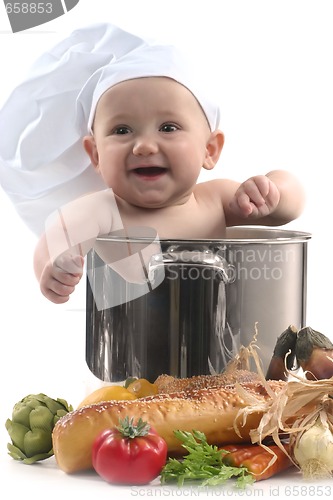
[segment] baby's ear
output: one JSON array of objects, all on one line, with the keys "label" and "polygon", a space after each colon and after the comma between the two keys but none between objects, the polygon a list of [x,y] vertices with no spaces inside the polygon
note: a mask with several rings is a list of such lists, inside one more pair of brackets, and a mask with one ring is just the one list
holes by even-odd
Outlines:
[{"label": "baby's ear", "polygon": [[98,153],[95,140],[93,136],[94,135],[88,135],[83,138],[83,145],[85,150],[89,156],[92,164],[96,170],[97,168],[98,170],[99,160]]},{"label": "baby's ear", "polygon": [[206,157],[203,166],[205,169],[210,170],[214,168],[220,156],[224,143],[224,134],[220,130],[216,130],[211,133],[206,146]]}]

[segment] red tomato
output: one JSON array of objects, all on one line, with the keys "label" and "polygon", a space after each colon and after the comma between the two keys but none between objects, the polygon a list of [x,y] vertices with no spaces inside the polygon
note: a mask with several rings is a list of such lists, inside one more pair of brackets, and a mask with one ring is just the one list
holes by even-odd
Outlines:
[{"label": "red tomato", "polygon": [[92,454],[92,459],[93,467],[100,476],[108,482],[116,484],[137,485],[147,484],[159,475],[166,462],[167,456],[167,445],[164,439],[152,428],[145,422],[140,419],[135,426],[132,419],[125,418],[118,428],[108,429],[99,434],[93,443]]}]

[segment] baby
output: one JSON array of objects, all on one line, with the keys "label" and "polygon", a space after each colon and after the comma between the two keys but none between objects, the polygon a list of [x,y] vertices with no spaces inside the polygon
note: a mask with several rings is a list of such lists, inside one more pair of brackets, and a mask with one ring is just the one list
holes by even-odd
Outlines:
[{"label": "baby", "polygon": [[[83,144],[95,169],[110,189],[81,198],[62,208],[62,222],[54,221],[39,241],[35,255],[35,268],[42,292],[47,298],[56,303],[66,302],[82,276],[83,257],[93,245],[97,237],[124,228],[148,226],[155,229],[160,238],[185,239],[216,239],[225,237],[225,227],[244,224],[279,225],[284,224],[299,216],[303,205],[303,193],[298,181],[285,171],[274,171],[252,177],[241,184],[230,180],[219,179],[196,184],[202,167],[210,171],[217,164],[224,142],[223,133],[218,129],[211,130],[203,109],[192,93],[185,87],[171,78],[159,77],[142,77],[121,82],[105,91],[98,101],[92,124],[92,133],[84,137]],[[61,247],[59,233],[65,219],[70,240],[80,245],[81,258],[74,260],[79,269],[72,269],[56,259],[71,245]],[[59,243],[52,260],[49,251],[51,241],[52,248]]]},{"label": "baby", "polygon": [[102,179],[105,189],[94,190],[63,205],[47,218],[45,229],[38,242],[34,257],[34,268],[43,294],[52,302],[63,303],[68,300],[82,276],[84,257],[91,248],[96,246],[96,240],[99,236],[121,231],[133,233],[133,228],[152,228],[160,238],[177,239],[220,239],[225,237],[225,227],[248,224],[274,226],[286,224],[301,215],[304,203],[304,193],[299,181],[291,174],[282,170],[275,170],[263,175],[252,176],[243,183],[225,179],[197,183],[202,168],[210,171],[217,164],[224,144],[224,136],[219,127],[219,110],[197,84],[183,58],[173,46],[143,43],[105,65],[88,79],[77,99],[77,109],[81,109],[81,121],[87,120],[81,142],[96,173]]}]

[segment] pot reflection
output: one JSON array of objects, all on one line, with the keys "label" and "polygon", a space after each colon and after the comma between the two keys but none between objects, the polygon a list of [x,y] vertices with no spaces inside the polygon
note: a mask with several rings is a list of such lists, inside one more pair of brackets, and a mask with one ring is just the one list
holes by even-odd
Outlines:
[{"label": "pot reflection", "polygon": [[[278,336],[290,323],[300,328],[306,324],[306,277],[308,233],[246,227],[248,228],[229,228],[226,239],[185,241],[161,240],[159,252],[150,254],[145,283],[134,283],[128,281],[103,261],[94,249],[88,256],[87,267],[86,359],[90,371],[101,380],[117,382],[132,376],[146,378],[152,382],[162,373],[183,377],[223,371],[226,365],[235,355],[241,345],[248,345],[252,340],[257,322],[259,354],[266,369]],[[128,245],[128,238],[112,236],[98,239],[102,245]],[[147,240],[138,238],[130,241],[137,251],[147,246]],[[96,295],[104,304],[112,306],[101,308],[96,305]]]}]

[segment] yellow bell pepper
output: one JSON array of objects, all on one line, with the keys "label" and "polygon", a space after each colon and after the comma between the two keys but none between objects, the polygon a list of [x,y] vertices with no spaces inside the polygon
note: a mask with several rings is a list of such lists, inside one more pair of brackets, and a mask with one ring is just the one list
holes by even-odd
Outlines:
[{"label": "yellow bell pepper", "polygon": [[100,388],[96,390],[90,394],[79,404],[77,408],[81,408],[81,407],[90,405],[98,403],[105,401],[116,400],[133,400],[138,398],[135,395],[123,386],[113,385],[105,386]]},{"label": "yellow bell pepper", "polygon": [[127,390],[138,398],[154,395],[158,393],[158,389],[156,385],[152,383],[145,379],[141,378],[134,381],[128,385]]}]

